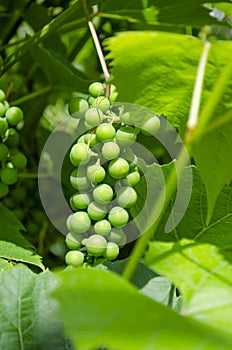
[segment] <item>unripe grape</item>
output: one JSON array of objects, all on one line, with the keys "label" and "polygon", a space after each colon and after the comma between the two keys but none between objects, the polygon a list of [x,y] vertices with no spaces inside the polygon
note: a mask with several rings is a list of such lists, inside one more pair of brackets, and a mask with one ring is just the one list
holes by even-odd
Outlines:
[{"label": "unripe grape", "polygon": [[[27,189],[26,191],[25,187],[18,187],[14,189],[11,193],[11,197],[14,201],[14,203],[21,203],[25,202],[25,201],[27,197]],[[35,217],[35,214],[34,215]]]},{"label": "unripe grape", "polygon": [[88,162],[90,158],[90,155],[88,145],[87,145],[84,143],[78,143],[72,146],[70,153],[70,158],[71,162],[74,166],[78,166],[80,163],[84,164]]},{"label": "unripe grape", "polygon": [[112,229],[108,236],[107,237],[108,240],[115,243],[119,246],[121,247],[125,245],[127,240],[124,231],[120,228],[112,228]]},{"label": "unripe grape", "polygon": [[97,138],[101,141],[105,141],[110,140],[114,138],[116,133],[114,126],[108,123],[103,123],[99,125],[96,130],[96,134]]},{"label": "unripe grape", "polygon": [[96,257],[99,256],[103,255],[107,247],[107,242],[105,238],[103,236],[95,234],[89,237],[86,243],[86,248],[88,253]]},{"label": "unripe grape", "polygon": [[156,116],[154,116],[146,121],[143,125],[141,129],[142,133],[145,135],[149,135],[153,134],[153,135],[157,132],[160,127],[160,119]]},{"label": "unripe grape", "polygon": [[132,207],[136,202],[137,200],[137,194],[135,190],[131,187],[122,187],[118,190],[117,195],[117,202],[121,207],[128,208]]},{"label": "unripe grape", "polygon": [[91,225],[91,221],[87,213],[82,211],[80,211],[70,215],[67,221],[67,227],[69,231],[76,233],[84,233],[88,231]]},{"label": "unripe grape", "polygon": [[77,250],[73,250],[68,252],[67,253],[65,256],[65,261],[67,265],[70,265],[76,267],[82,266],[84,261],[84,254],[81,252]]},{"label": "unripe grape", "polygon": [[111,209],[108,216],[108,220],[109,220],[112,226],[117,227],[121,227],[127,224],[129,220],[129,215],[127,211],[121,207],[120,206],[116,206]]},{"label": "unripe grape", "polygon": [[94,230],[96,234],[99,234],[103,236],[107,236],[110,233],[111,229],[111,225],[108,220],[102,219],[104,220],[97,221],[94,226]]},{"label": "unripe grape", "polygon": [[102,154],[105,159],[110,160],[118,158],[118,157],[120,153],[120,148],[116,142],[110,141],[105,143],[102,148]]},{"label": "unripe grape", "polygon": [[124,126],[119,129],[118,130],[116,134],[116,140],[119,145],[122,146],[126,147],[132,145],[136,140],[137,136],[135,132],[135,129],[131,126]]},{"label": "unripe grape", "polygon": [[105,170],[102,166],[98,165],[94,164],[96,165],[92,165],[87,168],[87,176],[89,180],[97,183],[102,181],[105,177]]},{"label": "unripe grape", "polygon": [[1,88],[0,90],[0,102],[4,101],[5,97],[5,93]]},{"label": "unripe grape", "polygon": [[12,168],[11,168],[6,167],[1,170],[1,178],[2,182],[8,185],[11,185],[16,183],[18,178],[18,173],[16,169]]},{"label": "unripe grape", "polygon": [[84,141],[87,145],[88,144],[88,142],[90,147],[94,147],[97,143],[98,145],[99,140],[97,138],[95,134],[92,133],[88,133],[84,135]]},{"label": "unripe grape", "polygon": [[1,103],[0,101],[0,118],[4,116],[5,115],[5,111],[6,111],[4,103]]},{"label": "unripe grape", "polygon": [[22,221],[25,217],[25,212],[23,210],[19,209],[15,209],[14,211],[13,209],[13,212],[16,218],[20,221]]},{"label": "unripe grape", "polygon": [[25,168],[25,167],[27,163],[27,159],[23,153],[19,152],[14,155],[10,156],[10,160],[14,166],[14,167],[18,169],[22,169]]},{"label": "unripe grape", "polygon": [[80,190],[84,190],[88,188],[90,184],[85,174],[84,175],[80,174],[79,174],[78,170],[73,170],[70,176],[70,182],[73,188]]},{"label": "unripe grape", "polygon": [[116,259],[119,254],[119,248],[117,244],[113,242],[108,242],[107,245],[107,247],[104,253],[103,254],[104,258],[108,260],[112,260]]},{"label": "unripe grape", "polygon": [[79,234],[71,233],[72,232],[68,233],[65,239],[65,242],[68,248],[73,250],[74,249],[79,249],[81,247],[82,243],[81,243],[83,238],[83,234]]},{"label": "unripe grape", "polygon": [[4,141],[7,146],[13,147],[18,145],[19,141],[19,135],[15,129],[11,128],[10,128],[6,131],[5,136],[5,137]]},{"label": "unripe grape", "polygon": [[105,93],[105,87],[102,83],[96,82],[95,82],[90,85],[88,90],[90,95],[95,98],[101,95],[104,95]]},{"label": "unripe grape", "polygon": [[94,199],[97,203],[104,204],[108,203],[112,200],[113,196],[113,191],[111,187],[107,184],[102,184],[100,185],[99,185],[94,189],[93,194]]},{"label": "unripe grape", "polygon": [[85,120],[88,126],[93,127],[97,126],[98,125],[103,122],[104,117],[102,111],[96,108],[91,108],[87,110],[85,114]]},{"label": "unripe grape", "polygon": [[0,198],[4,198],[6,195],[7,197],[7,195],[9,191],[8,185],[4,183],[0,182]]},{"label": "unripe grape", "polygon": [[108,168],[109,173],[113,178],[118,179],[124,178],[128,173],[129,171],[129,166],[128,162],[124,159],[123,158],[120,158],[110,161]]},{"label": "unripe grape", "polygon": [[70,199],[70,203],[71,207],[73,210],[84,209],[88,206],[91,200],[91,198],[89,194],[87,193],[74,193]]},{"label": "unripe grape", "polygon": [[106,216],[107,210],[106,206],[95,202],[91,202],[88,207],[87,211],[90,218],[97,221],[97,220],[101,220]]},{"label": "unripe grape", "polygon": [[12,107],[11,107],[7,110],[5,115],[8,123],[15,126],[23,120],[23,114],[22,110],[18,107],[14,107],[16,106]]},{"label": "unripe grape", "polygon": [[110,107],[110,101],[108,100],[109,99],[103,96],[99,96],[101,97],[98,97],[93,101],[92,106],[97,108],[98,109],[99,109],[104,113],[108,111]]},{"label": "unripe grape", "polygon": [[110,96],[109,98],[110,102],[115,102],[116,98],[117,100],[118,93],[115,85],[111,84],[110,87]]},{"label": "unripe grape", "polygon": [[128,174],[125,178],[125,179],[129,185],[133,187],[134,186],[139,183],[140,179],[140,175],[138,171],[133,171],[133,172]]},{"label": "unripe grape", "polygon": [[85,112],[89,107],[89,105],[87,101],[82,98],[78,97],[75,97],[70,100],[68,110],[70,115],[72,115],[74,117],[80,118],[82,116],[80,112]]},{"label": "unripe grape", "polygon": [[2,143],[0,145],[0,161],[4,162],[8,159],[7,158],[9,151],[7,146]]},{"label": "unripe grape", "polygon": [[6,120],[1,118],[0,119],[0,136],[6,135],[5,134],[8,128],[8,124]]}]

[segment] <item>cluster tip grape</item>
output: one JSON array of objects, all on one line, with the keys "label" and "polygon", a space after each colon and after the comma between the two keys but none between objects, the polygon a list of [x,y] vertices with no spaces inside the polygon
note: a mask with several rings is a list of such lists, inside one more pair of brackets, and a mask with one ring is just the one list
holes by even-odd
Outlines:
[{"label": "cluster tip grape", "polygon": [[[70,206],[73,212],[67,219],[66,224],[68,232],[66,236],[66,244],[69,250],[66,254],[65,259],[66,264],[78,267],[85,263],[90,264],[99,259],[114,260],[118,258],[121,249],[128,241],[127,235],[124,230],[127,224],[131,221],[130,208],[136,205],[137,199],[136,185],[140,182],[141,176],[140,170],[135,163],[127,159],[126,155],[129,148],[136,142],[138,134],[142,130],[129,124],[130,120],[130,113],[112,107],[117,95],[116,86],[110,85],[110,96],[106,96],[106,86],[98,81],[89,86],[89,95],[87,99],[76,97],[69,102],[69,113],[75,118],[81,119],[88,131],[79,137],[73,145],[69,153],[70,161],[74,168],[70,176],[70,183],[74,190],[70,200]],[[160,128],[160,119],[156,116],[151,118],[144,123],[143,133],[155,132]]]}]

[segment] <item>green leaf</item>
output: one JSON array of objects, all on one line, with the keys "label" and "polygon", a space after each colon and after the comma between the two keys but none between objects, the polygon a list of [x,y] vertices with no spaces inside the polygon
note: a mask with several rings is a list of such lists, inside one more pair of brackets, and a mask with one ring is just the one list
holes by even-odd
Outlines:
[{"label": "green leaf", "polygon": [[58,275],[60,284],[54,295],[58,300],[60,305],[60,314],[65,323],[66,329],[76,347],[81,350],[93,349],[103,345],[110,348],[124,350],[132,349],[137,350],[157,349],[162,350],[170,348],[170,338],[173,350],[182,349],[191,350],[200,348],[203,350],[229,349],[232,344],[232,338],[213,329],[211,329],[187,317],[181,316],[171,310],[138,292],[134,287],[121,278],[111,273],[102,270],[82,269],[76,269],[63,272]]},{"label": "green leaf", "polygon": [[178,288],[183,296],[183,304],[182,313],[223,331],[231,333],[232,321],[231,317],[232,307],[232,265],[225,261],[219,253],[217,248],[210,244],[201,244],[188,240],[183,240],[177,243],[154,242],[149,244],[149,249],[146,255],[146,261],[154,271],[170,279]]},{"label": "green leaf", "polygon": [[0,348],[6,350],[18,349],[31,350],[31,349],[42,350],[46,349],[53,350],[68,350],[68,344],[64,337],[62,324],[56,321],[56,306],[49,296],[50,291],[55,288],[57,283],[53,275],[47,271],[38,275],[33,273],[26,266],[18,265],[9,271],[0,273]]}]

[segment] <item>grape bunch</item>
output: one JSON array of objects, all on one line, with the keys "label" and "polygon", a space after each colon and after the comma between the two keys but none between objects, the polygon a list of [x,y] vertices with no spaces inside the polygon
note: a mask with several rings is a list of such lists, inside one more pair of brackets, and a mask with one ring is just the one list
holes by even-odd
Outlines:
[{"label": "grape bunch", "polygon": [[[113,260],[117,258],[120,250],[127,242],[127,237],[124,229],[131,220],[130,210],[136,203],[138,197],[135,187],[140,181],[141,175],[140,170],[133,159],[128,160],[128,152],[136,141],[138,133],[142,130],[129,124],[129,113],[114,107],[112,103],[116,100],[117,94],[115,86],[111,86],[109,98],[106,97],[107,93],[106,86],[98,81],[89,86],[89,96],[87,100],[75,98],[69,103],[69,111],[72,116],[80,118],[88,131],[81,135],[72,146],[69,154],[70,160],[74,168],[70,177],[70,183],[75,190],[70,199],[70,205],[73,212],[67,219],[66,224],[68,232],[66,239],[66,244],[69,249],[65,257],[67,265],[80,266],[85,262],[90,263],[100,257],[107,260]],[[144,124],[143,132],[158,130],[160,125],[159,117],[153,117]]]},{"label": "grape bunch", "polygon": [[18,171],[24,168],[27,164],[27,160],[24,154],[20,152],[18,148],[19,140],[19,131],[23,128],[24,118],[22,110],[19,107],[13,106],[10,107],[9,104],[5,98],[5,94],[3,90],[0,90],[0,198],[6,197],[9,191],[9,185],[12,185],[16,183],[18,178]]}]

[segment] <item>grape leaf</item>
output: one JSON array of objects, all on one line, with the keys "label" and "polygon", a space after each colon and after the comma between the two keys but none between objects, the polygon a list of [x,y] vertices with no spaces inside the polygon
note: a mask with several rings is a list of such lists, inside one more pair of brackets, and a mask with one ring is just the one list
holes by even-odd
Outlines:
[{"label": "grape leaf", "polygon": [[60,306],[60,314],[65,323],[66,329],[76,347],[81,350],[93,349],[99,346],[109,347],[115,349],[126,350],[130,349],[139,350],[144,349],[144,350],[156,348],[162,350],[170,348],[170,338],[172,341],[172,349],[176,350],[182,348],[182,349],[191,350],[199,348],[212,350],[229,348],[232,344],[232,338],[214,329],[211,329],[187,317],[181,316],[171,310],[138,292],[134,287],[124,280],[116,275],[102,270],[84,269],[78,269],[61,272],[58,276],[60,284],[53,294],[58,301]]},{"label": "grape leaf", "polygon": [[69,348],[67,341],[64,336],[62,324],[56,321],[56,306],[53,301],[49,298],[49,292],[55,287],[57,282],[51,273],[47,271],[37,275],[23,265],[19,265],[6,272],[0,272],[0,348],[7,350],[17,349],[32,350],[30,349],[42,350],[46,349],[53,350],[64,350]]},{"label": "grape leaf", "polygon": [[219,253],[217,248],[209,243],[202,244],[184,239],[177,243],[151,242],[146,257],[146,261],[151,268],[156,272],[170,279],[178,288],[183,296],[183,303],[182,314],[190,316],[213,327],[220,329],[231,334],[232,321],[231,317],[232,307],[232,265],[225,261]]}]

